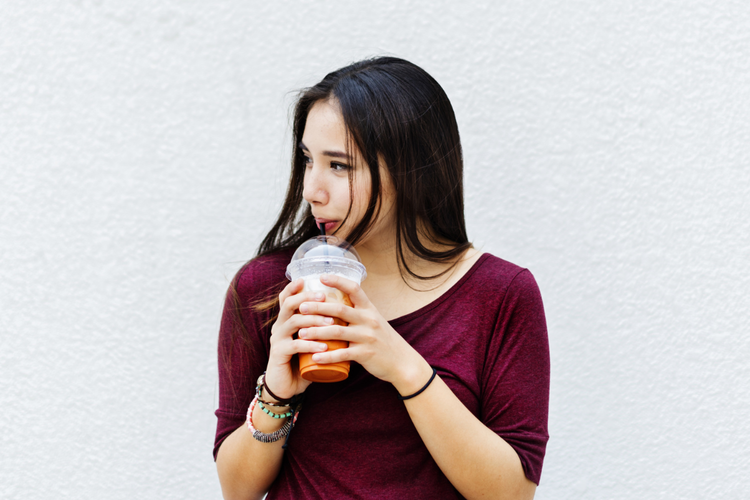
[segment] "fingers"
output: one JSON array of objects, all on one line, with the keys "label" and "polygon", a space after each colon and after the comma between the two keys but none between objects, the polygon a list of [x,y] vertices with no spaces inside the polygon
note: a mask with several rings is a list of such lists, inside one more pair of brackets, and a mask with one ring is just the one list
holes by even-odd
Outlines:
[{"label": "fingers", "polygon": [[336,302],[304,302],[299,305],[299,312],[304,315],[317,315],[327,317],[339,318],[340,319],[347,323],[351,323],[356,319],[357,315],[354,309],[344,304]]},{"label": "fingers", "polygon": [[317,353],[326,351],[328,347],[325,343],[308,340],[297,339],[284,343],[279,348],[279,354],[290,357],[299,353]]},{"label": "fingers", "polygon": [[298,279],[293,281],[286,285],[279,295],[279,303],[282,304],[284,303],[286,299],[292,295],[297,293],[303,289],[304,282],[302,279]]},{"label": "fingers", "polygon": [[331,363],[335,363],[343,361],[349,361],[353,360],[353,347],[336,349],[325,352],[317,352],[313,354],[312,359],[314,362],[324,364]]},{"label": "fingers", "polygon": [[302,292],[303,282],[300,278],[286,286],[279,295],[279,300],[280,308],[278,320],[284,322],[293,316],[301,303],[307,301],[325,301],[325,295],[321,292]]},{"label": "fingers", "polygon": [[340,340],[353,341],[350,338],[351,328],[347,329],[343,326],[335,325],[334,326],[320,327],[313,327],[303,328],[299,330],[299,339],[318,340]]},{"label": "fingers", "polygon": [[353,326],[331,325],[332,326],[312,327],[303,328],[299,330],[299,339],[315,341],[343,341],[363,345],[371,345],[377,340],[377,336],[373,332],[363,328]]},{"label": "fingers", "polygon": [[332,275],[321,275],[320,280],[324,285],[338,289],[348,295],[353,304],[358,307],[368,307],[370,303],[368,298],[357,283],[351,280],[336,275]]},{"label": "fingers", "polygon": [[283,339],[290,340],[298,330],[311,327],[322,327],[331,325],[335,322],[333,318],[316,315],[307,315],[295,314],[285,321],[278,321],[273,325],[271,341]]},{"label": "fingers", "polygon": [[292,333],[296,333],[298,330],[311,327],[322,327],[331,325],[335,322],[333,318],[317,315],[305,315],[295,314],[285,323],[285,328],[292,331]]},{"label": "fingers", "polygon": [[282,360],[299,351],[284,344],[292,341],[295,333],[301,328],[316,326],[324,326],[333,324],[333,319],[315,315],[303,315],[296,312],[302,302],[313,303],[325,300],[325,295],[320,292],[302,292],[303,280],[296,280],[286,286],[279,296],[280,308],[278,317],[271,329],[272,352],[276,354],[283,354]]}]

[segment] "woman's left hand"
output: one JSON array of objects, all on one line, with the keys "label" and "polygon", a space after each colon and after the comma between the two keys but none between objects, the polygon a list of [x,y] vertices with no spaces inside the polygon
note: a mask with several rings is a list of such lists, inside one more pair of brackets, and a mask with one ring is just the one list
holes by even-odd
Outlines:
[{"label": "woman's left hand", "polygon": [[392,383],[401,394],[410,394],[419,389],[431,372],[431,368],[421,355],[408,344],[399,333],[395,331],[370,301],[359,285],[352,281],[335,275],[323,275],[320,279],[324,285],[337,289],[348,295],[354,307],[332,302],[305,302],[300,305],[299,310],[302,315],[310,314],[338,318],[349,326],[336,325],[306,328],[299,330],[299,337],[308,340],[343,340],[348,342],[350,347],[313,354],[313,360],[318,363],[331,363],[348,360],[358,362],[370,373],[379,379]]}]

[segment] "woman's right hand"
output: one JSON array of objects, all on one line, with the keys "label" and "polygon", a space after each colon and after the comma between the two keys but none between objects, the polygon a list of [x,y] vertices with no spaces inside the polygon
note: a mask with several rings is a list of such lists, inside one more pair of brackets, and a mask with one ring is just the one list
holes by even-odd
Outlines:
[{"label": "woman's right hand", "polygon": [[[316,315],[301,315],[298,310],[300,305],[304,302],[325,302],[325,295],[321,292],[302,292],[304,282],[301,278],[287,285],[279,295],[279,315],[271,330],[270,349],[269,359],[266,371],[265,382],[277,397],[286,399],[305,391],[311,383],[300,376],[297,364],[292,365],[292,359],[295,354],[322,352],[327,349],[327,345],[321,342],[293,338],[300,328],[316,326],[330,326],[334,319]],[[270,397],[264,393],[264,398]]]}]

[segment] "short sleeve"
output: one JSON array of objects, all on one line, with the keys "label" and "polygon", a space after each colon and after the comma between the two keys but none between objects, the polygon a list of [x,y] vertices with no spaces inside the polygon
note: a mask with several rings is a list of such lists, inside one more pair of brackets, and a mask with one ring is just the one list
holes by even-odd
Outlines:
[{"label": "short sleeve", "polygon": [[258,311],[256,305],[275,297],[284,285],[283,274],[279,276],[278,267],[272,260],[257,259],[245,265],[237,274],[230,285],[226,295],[219,334],[218,351],[219,385],[219,406],[215,413],[218,419],[213,452],[215,460],[219,448],[224,439],[244,423],[248,407],[254,395],[255,383],[267,364],[270,342],[270,326],[278,308]]},{"label": "short sleeve", "polygon": [[483,368],[481,392],[482,421],[513,447],[520,458],[526,477],[538,484],[541,476],[542,465],[549,436],[547,427],[548,417],[550,369],[549,349],[546,323],[541,295],[532,274],[527,270],[522,270],[513,279],[508,287],[501,305],[487,352],[487,358]]}]

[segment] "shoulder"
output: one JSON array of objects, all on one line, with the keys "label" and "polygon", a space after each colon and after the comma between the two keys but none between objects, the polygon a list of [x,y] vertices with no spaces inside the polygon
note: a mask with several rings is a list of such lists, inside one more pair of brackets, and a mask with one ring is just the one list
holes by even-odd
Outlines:
[{"label": "shoulder", "polygon": [[535,278],[529,269],[517,265],[488,253],[484,253],[478,260],[475,266],[475,270],[472,277],[472,281],[477,285],[482,286],[489,286],[496,291],[498,288],[512,290],[518,292],[539,291]]},{"label": "shoulder", "polygon": [[[497,323],[507,325],[515,323],[525,324],[524,331],[532,324],[537,326],[539,331],[546,331],[546,321],[541,293],[536,280],[530,270],[486,253],[481,264],[479,280],[483,281],[485,290],[496,296],[494,300],[498,311]],[[488,298],[488,302],[493,300]]]},{"label": "shoulder", "polygon": [[[543,313],[542,297],[536,279],[530,270],[490,254],[485,253],[477,263],[474,275],[471,280],[473,287],[478,288],[478,292],[486,295],[494,295],[496,306],[507,313],[523,311],[534,314]],[[494,301],[488,297],[488,301]]]},{"label": "shoulder", "polygon": [[293,254],[293,250],[284,250],[270,254],[257,257],[251,260],[241,267],[233,279],[233,286],[237,291],[239,296],[244,298],[259,299],[268,298],[269,294],[275,295],[288,281],[285,275],[286,268]]}]

